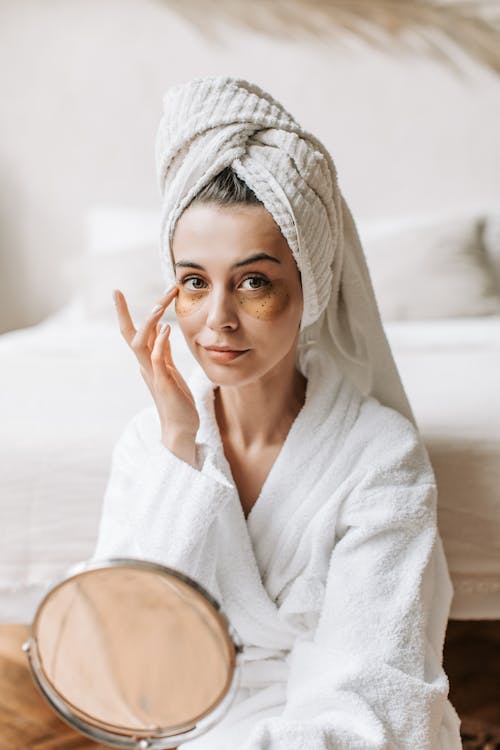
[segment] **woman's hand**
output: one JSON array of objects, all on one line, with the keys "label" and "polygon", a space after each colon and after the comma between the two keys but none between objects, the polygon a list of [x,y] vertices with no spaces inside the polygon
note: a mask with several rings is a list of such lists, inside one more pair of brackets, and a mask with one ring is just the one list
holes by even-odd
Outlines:
[{"label": "woman's hand", "polygon": [[139,361],[141,373],[151,393],[159,415],[162,433],[162,442],[171,449],[175,444],[183,446],[182,452],[186,454],[186,447],[191,446],[194,457],[195,438],[200,422],[194,399],[188,386],[173,362],[169,340],[171,326],[167,325],[161,334],[159,320],[178,292],[178,286],[173,286],[159,299],[157,310],[153,309],[140,328],[136,330],[132,321],[124,295],[119,290],[115,290],[113,295],[119,320],[120,331]]}]

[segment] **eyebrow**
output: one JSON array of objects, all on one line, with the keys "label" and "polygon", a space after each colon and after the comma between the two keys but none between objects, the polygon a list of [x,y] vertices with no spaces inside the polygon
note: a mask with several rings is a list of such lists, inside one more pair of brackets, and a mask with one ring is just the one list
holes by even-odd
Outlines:
[{"label": "eyebrow", "polygon": [[[231,270],[240,267],[245,266],[260,260],[268,260],[280,264],[282,262],[277,258],[266,253],[261,252],[253,255],[232,265]],[[203,266],[191,261],[179,261],[173,264],[176,267],[188,267],[202,270],[206,270]]]}]

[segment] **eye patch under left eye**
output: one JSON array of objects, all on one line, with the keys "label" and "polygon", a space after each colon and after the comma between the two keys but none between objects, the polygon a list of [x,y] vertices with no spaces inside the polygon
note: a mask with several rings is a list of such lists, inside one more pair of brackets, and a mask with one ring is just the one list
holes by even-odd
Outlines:
[{"label": "eye patch under left eye", "polygon": [[260,320],[272,320],[279,316],[288,305],[290,297],[287,286],[284,281],[276,281],[268,286],[262,288],[260,293],[251,292],[247,293],[243,292],[239,292],[238,301],[241,308],[247,313]]}]

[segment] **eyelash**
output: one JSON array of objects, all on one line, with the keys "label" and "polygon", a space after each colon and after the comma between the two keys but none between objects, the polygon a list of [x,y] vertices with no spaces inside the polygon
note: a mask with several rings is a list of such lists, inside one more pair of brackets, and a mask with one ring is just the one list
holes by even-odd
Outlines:
[{"label": "eyelash", "polygon": [[[251,278],[254,279],[258,279],[264,283],[258,287],[245,291],[257,291],[261,288],[271,283],[264,277],[257,274],[249,274],[242,279],[241,283],[246,280]],[[203,281],[200,276],[191,275],[184,277],[181,281],[183,287],[187,281],[194,279],[199,279]],[[190,291],[199,291],[202,287],[196,288]]]}]

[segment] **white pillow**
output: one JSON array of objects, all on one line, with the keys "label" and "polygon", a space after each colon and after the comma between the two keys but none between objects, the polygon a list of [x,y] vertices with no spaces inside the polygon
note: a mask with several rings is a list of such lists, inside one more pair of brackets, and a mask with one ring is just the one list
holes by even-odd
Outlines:
[{"label": "white pillow", "polygon": [[[166,284],[161,275],[159,251],[159,213],[150,210],[132,209],[121,207],[97,207],[89,211],[86,226],[86,251],[83,256],[67,264],[67,272],[71,276],[74,289],[81,301],[84,319],[89,320],[116,323],[117,319],[112,296],[113,289],[120,289],[124,294],[134,323],[138,328],[166,288]],[[161,319],[176,320],[174,305],[171,304]]]},{"label": "white pillow", "polygon": [[479,316],[500,314],[500,297],[493,270],[484,246],[483,238],[485,223],[484,216],[467,216],[455,214],[443,216],[411,217],[374,223],[358,222],[358,228],[382,319],[387,321]]}]

